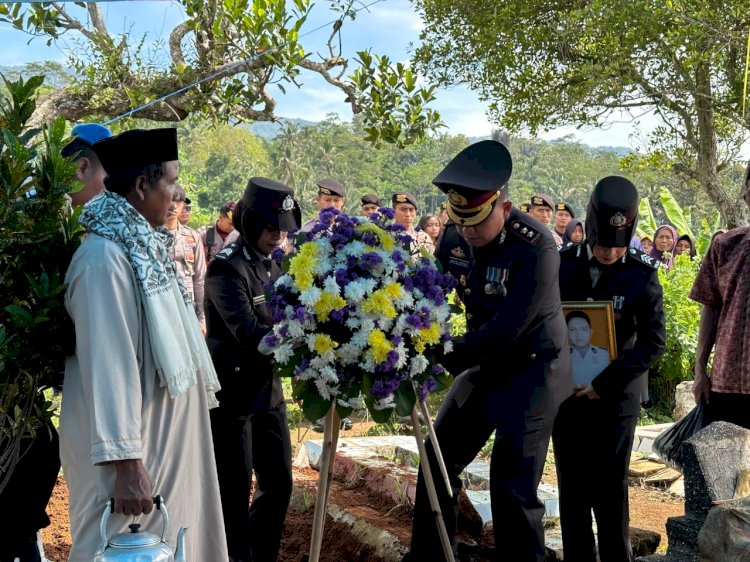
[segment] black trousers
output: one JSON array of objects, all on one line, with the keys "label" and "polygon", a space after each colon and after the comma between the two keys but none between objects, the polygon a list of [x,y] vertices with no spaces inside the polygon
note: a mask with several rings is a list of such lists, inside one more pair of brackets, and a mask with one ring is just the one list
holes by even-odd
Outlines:
[{"label": "black trousers", "polygon": [[[290,438],[284,404],[275,409],[242,417],[233,416],[220,407],[211,411],[212,432],[229,555],[234,561],[251,562],[276,562],[278,555],[282,531],[292,489],[292,467]],[[258,484],[248,507],[253,470]]]},{"label": "black trousers", "polygon": [[600,561],[605,562],[631,562],[633,558],[629,536],[628,480],[627,473],[637,419],[636,415],[621,413],[618,403],[570,397],[561,406],[552,432],[557,471],[564,558],[576,562],[596,562],[596,550],[592,527],[591,510],[596,515]]},{"label": "black trousers", "polygon": [[10,479],[0,494],[0,513],[5,514],[0,543],[0,562],[13,562],[17,557],[23,562],[37,562],[41,560],[36,537],[37,531],[49,525],[50,521],[46,513],[46,508],[53,491],[60,468],[58,432],[50,422],[45,426],[37,429],[35,438],[21,440],[21,450],[23,455],[16,466]]},{"label": "black trousers", "polygon": [[704,423],[707,425],[716,421],[725,421],[745,428],[750,429],[750,395],[746,394],[726,393],[721,393],[710,391],[709,404],[705,405],[704,414]]},{"label": "black trousers", "polygon": [[[465,374],[456,378],[442,406],[435,423],[435,429],[453,489],[453,498],[449,497],[442,480],[432,444],[427,440],[427,453],[436,487],[444,521],[455,552],[455,538],[458,509],[458,496],[462,486],[460,475],[485,444],[492,433],[496,431],[490,469],[490,493],[496,545],[503,545],[496,552],[497,560],[512,562],[542,562],[545,556],[542,520],[545,508],[536,495],[541,478],[557,405],[549,408],[542,399],[536,407],[524,407],[525,398],[512,400],[513,388],[490,397]],[[445,560],[422,473],[420,468],[416,495],[411,548],[408,560],[437,562]]]}]

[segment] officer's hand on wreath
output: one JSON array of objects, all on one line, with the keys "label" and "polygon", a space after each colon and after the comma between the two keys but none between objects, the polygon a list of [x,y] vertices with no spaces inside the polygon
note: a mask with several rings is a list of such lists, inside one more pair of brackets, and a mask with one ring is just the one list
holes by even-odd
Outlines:
[{"label": "officer's hand on wreath", "polygon": [[593,400],[600,399],[600,397],[592,385],[588,384],[589,385],[584,385],[578,386],[574,388],[575,396],[581,398],[585,398]]},{"label": "officer's hand on wreath", "polygon": [[149,514],[153,508],[153,494],[151,480],[144,467],[141,459],[127,459],[113,462],[115,469],[115,486],[114,490],[115,512],[127,515]]}]

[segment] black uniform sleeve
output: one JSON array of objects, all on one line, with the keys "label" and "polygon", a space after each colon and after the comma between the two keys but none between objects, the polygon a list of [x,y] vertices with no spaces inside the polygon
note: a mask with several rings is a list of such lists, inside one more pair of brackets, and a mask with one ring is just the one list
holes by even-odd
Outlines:
[{"label": "black uniform sleeve", "polygon": [[252,301],[253,295],[250,288],[238,270],[228,262],[217,259],[210,264],[205,286],[206,300],[210,302],[220,315],[228,330],[232,333],[239,344],[252,350],[256,350],[263,336],[270,331],[271,327],[260,321],[253,310]]},{"label": "black uniform sleeve", "polygon": [[636,332],[636,342],[633,348],[625,351],[592,381],[592,386],[600,397],[604,398],[622,391],[628,383],[640,376],[655,363],[664,352],[666,347],[666,337],[665,318],[663,306],[663,293],[656,269],[650,273],[645,289],[635,308]]},{"label": "black uniform sleeve", "polygon": [[532,328],[539,322],[550,299],[559,294],[558,281],[560,258],[555,246],[551,241],[537,251],[530,251],[520,267],[509,280],[507,287],[507,296],[502,299],[492,318],[476,330],[469,332],[454,343],[455,350],[467,365],[489,354],[496,356],[503,353],[513,353],[514,342]]}]

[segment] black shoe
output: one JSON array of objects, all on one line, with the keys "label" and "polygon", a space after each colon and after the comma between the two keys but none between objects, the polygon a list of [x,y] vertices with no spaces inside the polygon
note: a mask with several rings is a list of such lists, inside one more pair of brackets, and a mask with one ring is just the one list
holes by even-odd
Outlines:
[{"label": "black shoe", "polygon": [[347,431],[352,429],[353,428],[353,424],[352,420],[348,417],[344,417],[346,418],[341,419],[341,423],[340,428],[343,430]]}]

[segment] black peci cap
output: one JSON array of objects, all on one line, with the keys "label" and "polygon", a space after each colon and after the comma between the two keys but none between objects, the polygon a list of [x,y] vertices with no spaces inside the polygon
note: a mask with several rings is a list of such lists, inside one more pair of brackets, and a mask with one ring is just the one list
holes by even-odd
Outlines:
[{"label": "black peci cap", "polygon": [[608,176],[599,181],[596,185],[592,193],[588,204],[585,224],[587,241],[592,248],[596,244],[607,247],[627,247],[630,243],[637,223],[639,207],[639,196],[635,185],[626,178],[619,176]]},{"label": "black peci cap", "polygon": [[241,200],[245,209],[254,212],[265,220],[268,224],[286,232],[298,229],[301,223],[301,211],[299,205],[294,199],[294,193],[292,188],[280,182],[262,177],[253,177],[249,181]]},{"label": "black peci cap", "polygon": [[148,130],[138,129],[125,131],[115,136],[96,142],[92,147],[96,153],[104,169],[108,175],[122,174],[127,175],[137,174],[147,166],[178,160],[177,133],[175,128],[161,128]]}]

